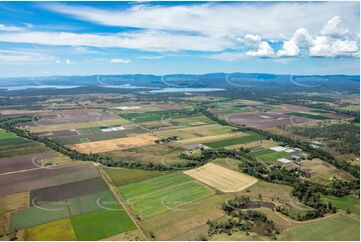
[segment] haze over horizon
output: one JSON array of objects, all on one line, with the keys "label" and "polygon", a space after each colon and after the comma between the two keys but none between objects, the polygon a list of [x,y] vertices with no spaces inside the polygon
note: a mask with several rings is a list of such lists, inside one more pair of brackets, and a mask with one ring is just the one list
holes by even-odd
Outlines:
[{"label": "haze over horizon", "polygon": [[260,73],[304,75],[331,75],[336,74],[359,75],[360,70],[359,49],[360,42],[359,25],[359,2],[177,2],[142,2],[136,3],[116,2],[0,2],[0,13],[3,18],[0,21],[0,77],[50,76],[59,75],[98,75],[147,74],[161,75],[168,74],[199,74],[223,72]]}]

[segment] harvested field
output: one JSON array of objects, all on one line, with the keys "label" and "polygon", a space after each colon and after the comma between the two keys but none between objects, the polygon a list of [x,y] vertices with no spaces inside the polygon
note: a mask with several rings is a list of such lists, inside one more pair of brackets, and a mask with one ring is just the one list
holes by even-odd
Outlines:
[{"label": "harvested field", "polygon": [[73,182],[91,178],[99,176],[95,167],[90,162],[85,164],[59,166],[50,168],[40,168],[27,171],[0,175],[0,196],[5,195],[37,189],[49,186],[53,186],[71,182]]},{"label": "harvested field", "polygon": [[257,179],[247,175],[237,172],[228,169],[218,165],[210,163],[198,168],[186,171],[184,173],[202,182],[223,192],[235,192],[240,191],[256,183]]},{"label": "harvested field", "polygon": [[3,214],[8,213],[8,212],[17,210],[22,209],[29,207],[29,193],[27,192],[20,192],[22,193],[17,193],[9,195],[4,196],[0,196],[0,215]]},{"label": "harvested field", "polygon": [[172,164],[177,163],[188,162],[188,160],[179,158],[179,154],[185,151],[185,148],[176,144],[153,144],[149,145],[140,147],[131,148],[124,150],[113,151],[105,154],[117,159],[131,161],[141,162],[146,163],[150,162],[156,164]]},{"label": "harvested field", "polygon": [[313,181],[325,184],[330,183],[330,181],[334,176],[347,180],[352,180],[353,178],[350,174],[342,170],[338,169],[332,165],[319,159],[314,159],[312,160],[307,160],[303,161],[303,165],[302,170],[309,173]]},{"label": "harvested field", "polygon": [[184,205],[196,201],[214,194],[214,191],[194,180],[192,178],[181,173],[174,173],[122,186],[118,188],[119,193],[126,199],[128,203],[142,219],[148,218],[161,213]]},{"label": "harvested field", "polygon": [[39,201],[45,201],[50,202],[67,200],[75,197],[87,195],[101,192],[107,190],[108,188],[106,184],[101,177],[93,178],[76,182],[68,183],[56,186],[47,187],[39,189],[33,190],[30,193],[30,201],[36,200]]},{"label": "harvested field", "polygon": [[90,142],[72,145],[71,144],[71,148],[75,149],[80,152],[87,153],[98,153],[107,152],[115,150],[119,150],[126,149],[134,147],[138,147],[148,145],[154,143],[154,141],[158,139],[156,136],[147,134],[144,134],[133,137],[131,137],[115,139],[102,141]]},{"label": "harvested field", "polygon": [[55,157],[57,154],[53,152],[46,152],[44,153],[39,153],[24,155],[18,156],[14,156],[7,158],[1,158],[0,161],[0,174],[17,171],[25,170],[34,168],[38,168],[41,164],[41,160],[43,159]]},{"label": "harvested field", "polygon": [[72,241],[77,240],[75,233],[72,226],[69,218],[65,218],[60,220],[40,225],[30,228],[26,229],[24,233],[24,240],[31,241]]},{"label": "harvested field", "polygon": [[41,143],[31,142],[32,143],[27,143],[25,144],[8,146],[0,147],[0,158],[7,157],[11,157],[15,156],[31,154],[36,153],[47,152],[51,150],[49,149],[42,144]]},{"label": "harvested field", "polygon": [[101,121],[109,119],[116,119],[116,116],[106,111],[100,111],[93,109],[80,109],[76,110],[65,110],[53,112],[49,113],[50,112],[45,112],[41,114],[35,115],[40,118],[39,120],[27,123],[26,125],[30,127],[39,126],[45,126],[61,124],[74,123],[78,122]]}]

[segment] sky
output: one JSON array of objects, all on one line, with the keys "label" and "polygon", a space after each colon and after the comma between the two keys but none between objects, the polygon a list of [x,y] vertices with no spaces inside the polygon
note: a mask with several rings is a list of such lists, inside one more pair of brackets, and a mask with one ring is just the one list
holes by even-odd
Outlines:
[{"label": "sky", "polygon": [[360,9],[359,2],[153,2],[141,1],[139,2],[0,2],[0,77],[65,75],[126,74],[161,74],[192,73],[196,74],[222,72],[270,73],[281,74],[360,74]]}]

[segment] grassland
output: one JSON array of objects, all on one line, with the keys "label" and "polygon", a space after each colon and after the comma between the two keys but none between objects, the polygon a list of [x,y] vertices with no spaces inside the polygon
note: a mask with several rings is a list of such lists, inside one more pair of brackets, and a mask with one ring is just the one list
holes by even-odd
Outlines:
[{"label": "grassland", "polygon": [[35,133],[42,132],[47,132],[63,130],[75,129],[90,128],[104,126],[112,126],[128,124],[128,121],[120,118],[118,119],[111,119],[95,121],[81,122],[59,124],[57,124],[45,126],[37,126],[29,127],[28,130]]},{"label": "grassland", "polygon": [[181,173],[174,173],[162,176],[142,181],[119,187],[118,190],[120,194],[124,197],[137,214],[137,215],[143,219],[159,214],[165,211],[173,209],[186,204],[206,197],[214,194],[214,191],[197,182],[190,177]]},{"label": "grassland", "polygon": [[168,174],[166,172],[154,171],[149,171],[132,169],[120,168],[104,168],[105,172],[108,174],[112,181],[115,186],[122,186],[127,184],[136,182],[156,177],[166,174]]},{"label": "grassland", "polygon": [[317,222],[312,223],[304,225],[300,225],[287,230],[279,236],[279,240],[305,241],[327,241],[325,240],[334,241],[360,241],[360,222],[348,216],[344,215],[339,215],[334,217]]},{"label": "grassland", "polygon": [[250,154],[252,157],[256,157],[269,154],[273,153],[275,152],[269,149],[262,149],[264,150],[259,150],[251,152]]},{"label": "grassland", "polygon": [[265,138],[261,135],[254,133],[249,133],[249,135],[247,136],[229,139],[221,140],[219,141],[207,142],[203,144],[212,148],[220,148],[233,145],[246,143],[255,141],[260,140]]},{"label": "grassland", "polygon": [[140,113],[131,113],[121,114],[120,116],[133,122],[138,123],[149,122],[156,121],[160,121],[163,117],[164,119],[173,118],[184,117],[185,115],[181,112],[187,111],[187,109],[180,109],[176,110],[165,110],[148,112]]},{"label": "grassland", "polygon": [[321,200],[327,204],[329,202],[331,202],[333,206],[337,208],[345,211],[348,210],[351,212],[351,216],[352,215],[359,219],[360,217],[360,201],[357,196],[352,195],[341,197],[337,197],[330,195],[321,195]]},{"label": "grassland", "polygon": [[64,219],[48,223],[36,226],[31,228],[25,229],[24,234],[24,240],[31,241],[69,241],[73,240],[73,241],[77,239],[69,218],[65,218],[67,219]]},{"label": "grassland", "polygon": [[178,143],[185,144],[204,143],[207,143],[215,141],[221,141],[229,139],[233,139],[247,136],[247,134],[242,132],[231,132],[233,133],[228,133],[224,134],[214,135],[202,137],[193,138],[189,139],[183,140],[178,141]]},{"label": "grassland", "polygon": [[102,209],[85,214],[71,217],[71,223],[74,229],[76,236],[78,240],[98,240],[106,238],[124,232],[134,230],[135,226],[132,221],[124,210],[118,205],[113,205],[111,209]]},{"label": "grassland", "polygon": [[278,152],[273,152],[271,153],[258,156],[256,157],[259,159],[263,161],[269,161],[276,162],[278,159],[283,158],[287,158],[289,157],[289,153],[282,151]]},{"label": "grassland", "polygon": [[287,113],[287,114],[292,116],[308,118],[312,119],[321,120],[327,120],[331,119],[331,118],[320,115],[310,113],[298,112],[290,112],[292,113]]}]

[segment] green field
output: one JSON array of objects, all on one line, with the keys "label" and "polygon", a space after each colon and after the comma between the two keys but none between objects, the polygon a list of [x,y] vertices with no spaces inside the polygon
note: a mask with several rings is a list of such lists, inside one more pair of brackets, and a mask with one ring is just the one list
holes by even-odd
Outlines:
[{"label": "green field", "polygon": [[344,215],[339,215],[325,220],[304,225],[300,225],[285,231],[280,235],[279,240],[305,241],[327,241],[325,240],[334,241],[360,241],[360,222],[348,216]]},{"label": "green field", "polygon": [[360,205],[359,207],[360,201],[357,196],[350,195],[348,196],[341,197],[337,197],[330,195],[321,195],[321,199],[326,203],[331,202],[333,206],[334,206],[338,209],[341,209],[345,211],[348,209],[349,209],[351,213],[355,215],[359,218],[360,214]]},{"label": "green field", "polygon": [[14,133],[6,131],[7,130],[0,129],[0,147],[2,146],[17,145],[31,143],[32,141],[25,139],[21,137],[19,137]]},{"label": "green field", "polygon": [[119,193],[123,196],[141,219],[147,218],[192,202],[209,196],[215,193],[214,191],[206,187],[183,173],[174,173],[170,174],[122,186],[118,188]]},{"label": "green field", "polygon": [[259,150],[251,152],[250,155],[253,157],[258,157],[258,156],[270,154],[276,152],[274,151],[269,149],[265,149],[263,150]]},{"label": "green field", "polygon": [[323,114],[327,114],[331,113],[331,112],[324,110],[317,109],[313,109],[311,110],[310,111],[310,112]]},{"label": "green field", "polygon": [[135,182],[141,181],[143,180],[152,178],[167,174],[167,172],[155,171],[149,171],[132,169],[120,168],[104,168],[105,172],[108,174],[112,181],[115,186],[120,186]]},{"label": "green field", "polygon": [[103,239],[121,233],[128,231],[134,230],[136,227],[127,214],[124,209],[118,205],[114,205],[109,209],[101,209],[85,214],[71,217],[71,223],[75,232],[76,236],[78,240],[86,240],[91,241]]},{"label": "green field", "polygon": [[271,153],[258,156],[256,157],[259,159],[263,161],[272,161],[274,162],[281,158],[287,158],[289,157],[289,153],[282,151],[278,152],[273,152]]},{"label": "green field", "polygon": [[321,120],[327,120],[331,119],[331,118],[315,114],[308,113],[296,112],[292,112],[290,113],[286,113],[289,115],[299,117],[303,117],[312,119]]},{"label": "green field", "polygon": [[97,202],[100,201],[111,203],[115,201],[110,191],[106,191],[98,193],[74,198],[65,201],[60,201],[53,203],[44,204],[36,207],[32,207],[16,212],[11,215],[11,223],[10,225],[11,229],[18,229],[27,228],[57,220],[61,219],[75,215],[83,214],[97,210],[101,209]]},{"label": "green field", "polygon": [[254,133],[250,133],[250,135],[248,136],[234,138],[217,141],[209,142],[203,144],[212,148],[221,148],[227,146],[235,145],[239,144],[243,144],[247,143],[264,139],[265,138],[261,135]]},{"label": "green field", "polygon": [[173,118],[178,118],[183,117],[185,116],[184,111],[190,111],[186,109],[182,109],[180,110],[165,110],[148,112],[140,113],[132,113],[120,114],[120,116],[124,118],[132,121],[136,123],[148,122],[155,121],[160,121],[163,117],[164,119]]}]

